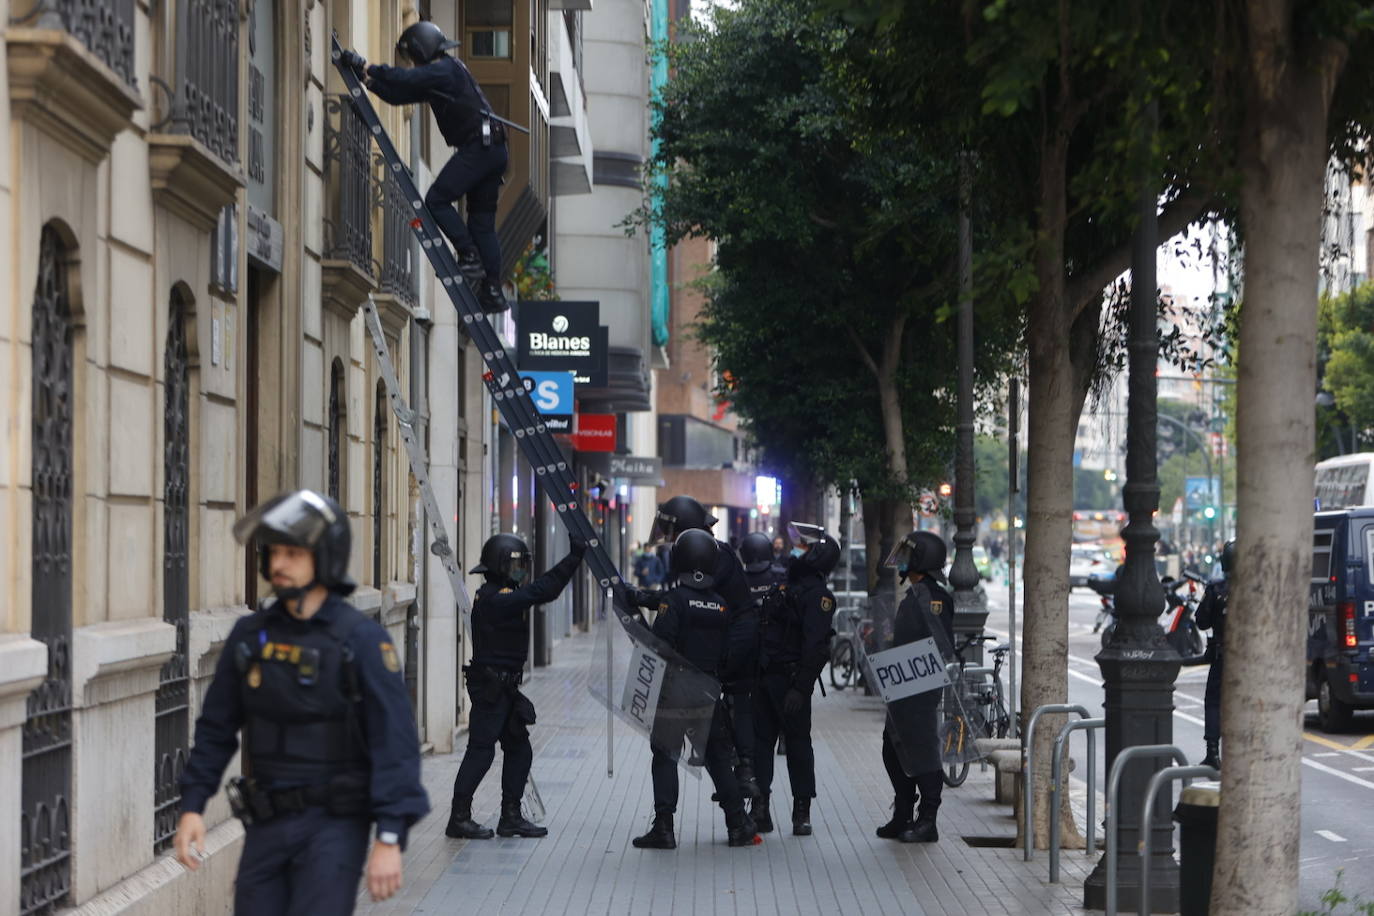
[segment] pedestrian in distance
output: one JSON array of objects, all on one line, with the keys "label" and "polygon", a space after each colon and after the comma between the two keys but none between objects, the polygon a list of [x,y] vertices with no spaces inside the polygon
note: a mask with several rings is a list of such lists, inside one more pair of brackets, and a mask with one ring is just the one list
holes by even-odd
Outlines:
[{"label": "pedestrian in distance", "polygon": [[[347,515],[337,502],[305,488],[275,497],[252,510],[234,525],[235,538],[259,552],[259,570],[272,587],[275,598],[236,622],[227,639],[196,725],[192,750],[181,779],[181,814],[174,842],[177,860],[194,871],[204,857],[205,827],[202,815],[241,739],[245,777],[232,779],[226,788],[233,813],[245,823],[245,838],[234,891],[234,912],[243,916],[316,913],[352,914],[365,858],[367,885],[374,900],[388,900],[402,885],[402,855],[409,827],[430,809],[420,778],[420,747],[398,655],[385,629],[345,601],[356,585],[347,575],[351,538]],[[377,831],[369,853],[369,835],[374,824]]]},{"label": "pedestrian in distance", "polygon": [[820,526],[796,522],[789,524],[789,535],[794,545],[783,585],[769,592],[760,609],[760,673],[754,695],[755,740],[754,763],[760,794],[751,811],[761,833],[774,829],[769,802],[775,762],[773,751],[780,734],[784,737],[789,780],[793,796],[793,835],[811,836],[810,805],[816,794],[814,755],[811,737],[811,692],[828,659],[835,599],[825,582],[840,558],[839,544]]},{"label": "pedestrian in distance", "polygon": [[1197,627],[1211,631],[1206,653],[1210,661],[1204,699],[1204,732],[1205,754],[1201,764],[1219,768],[1220,722],[1222,682],[1224,673],[1224,640],[1230,576],[1234,567],[1236,546],[1234,539],[1226,542],[1220,552],[1221,579],[1209,583],[1199,604],[1195,617]]},{"label": "pedestrian in distance", "polygon": [[775,564],[783,565],[786,561],[786,543],[783,537],[779,535],[774,537],[772,541],[772,551]]},{"label": "pedestrian in distance", "polygon": [[[444,139],[455,152],[432,182],[424,203],[453,247],[459,270],[467,278],[480,281],[478,297],[484,311],[494,313],[509,309],[501,285],[501,252],[496,230],[496,213],[508,157],[506,127],[496,115],[473,75],[461,61],[445,52],[461,44],[448,39],[434,23],[421,20],[404,29],[396,45],[397,58],[410,66],[369,65],[355,50],[343,51],[341,62],[365,78],[365,85],[382,100],[394,105],[428,103]],[[468,222],[464,223],[454,205],[465,197]]]},{"label": "pedestrian in distance", "polygon": [[[696,669],[727,683],[737,679],[739,669],[748,662],[736,652],[740,642],[731,636],[740,618],[731,616],[726,600],[713,588],[720,546],[708,532],[695,528],[684,531],[673,544],[670,572],[677,585],[662,595],[652,632]],[[679,795],[679,779],[674,751],[683,746],[687,725],[681,718],[668,715],[662,700],[651,738],[654,817],[648,832],[631,840],[636,849],[676,849],[674,821]],[[731,764],[733,743],[724,703],[717,698],[703,748],[698,737],[692,738],[693,756],[703,758],[725,816],[728,846],[741,848],[758,842],[755,826],[747,814]]]},{"label": "pedestrian in distance", "polygon": [[529,547],[518,537],[505,533],[493,536],[483,545],[479,563],[470,573],[484,575],[486,582],[478,589],[472,610],[473,661],[463,669],[472,704],[467,748],[455,779],[450,817],[445,833],[449,838],[490,839],[494,832],[472,819],[473,796],[494,761],[496,744],[500,743],[504,756],[501,784],[500,816],[495,833],[502,837],[546,837],[548,830],[529,822],[521,812],[521,802],[534,758],[528,730],[537,721],[534,705],[519,689],[527,657],[531,608],[555,600],[570,581],[588,547],[580,538],[570,538],[571,551],[545,574],[525,584],[532,567]]},{"label": "pedestrian in distance", "polygon": [[663,583],[666,575],[663,563],[655,551],[640,546],[636,550],[633,570],[637,585],[644,589],[658,589]]},{"label": "pedestrian in distance", "polygon": [[[896,701],[890,707],[882,738],[882,759],[894,792],[892,819],[875,830],[878,837],[906,842],[938,842],[937,816],[943,788],[939,734],[939,708],[941,691],[935,690]],[[903,537],[884,564],[897,569],[900,578],[909,583],[894,620],[893,646],[902,645],[934,636],[929,622],[932,618],[944,629],[944,645],[953,646],[954,600],[942,586],[947,549],[942,538],[930,531],[914,531]],[[899,753],[898,743],[906,745]]]}]

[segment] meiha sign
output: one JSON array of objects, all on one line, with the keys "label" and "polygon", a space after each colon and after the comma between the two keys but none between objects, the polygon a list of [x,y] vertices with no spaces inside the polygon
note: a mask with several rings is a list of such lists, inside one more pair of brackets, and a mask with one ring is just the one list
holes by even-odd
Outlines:
[{"label": "meiha sign", "polygon": [[950,683],[944,663],[933,639],[927,638],[898,646],[868,656],[868,663],[873,674],[874,684],[886,704],[902,699],[945,687]]},{"label": "meiha sign", "polygon": [[648,733],[652,728],[667,668],[666,663],[660,656],[641,646],[636,646],[632,651],[621,702],[621,712],[637,727]]}]

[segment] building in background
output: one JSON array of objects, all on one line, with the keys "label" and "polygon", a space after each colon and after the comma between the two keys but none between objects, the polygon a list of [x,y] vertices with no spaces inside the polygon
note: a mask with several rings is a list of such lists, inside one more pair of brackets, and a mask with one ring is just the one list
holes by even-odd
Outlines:
[{"label": "building in background", "polygon": [[[567,156],[553,141],[588,133],[565,89],[583,81],[570,47],[582,13],[549,12],[547,0],[449,2],[232,0],[93,0],[84,6],[40,0],[12,3],[3,53],[8,80],[0,126],[0,364],[10,367],[4,407],[10,431],[0,455],[0,525],[9,548],[0,559],[0,758],[24,765],[0,768],[4,810],[21,811],[0,832],[0,899],[24,913],[135,900],[150,912],[209,912],[229,900],[241,829],[220,797],[208,809],[210,859],[194,877],[165,859],[178,815],[177,780],[201,700],[229,629],[265,593],[255,561],[230,535],[244,509],[284,489],[309,485],[338,498],[353,522],[355,603],[381,620],[401,649],[414,710],[427,746],[448,751],[462,716],[460,664],[466,649],[446,576],[428,549],[429,537],[360,309],[370,294],[376,301],[395,370],[416,415],[445,522],[465,570],[498,523],[532,533],[531,499],[507,485],[479,359],[412,239],[405,202],[388,179],[327,55],[331,33],[373,60],[391,60],[399,31],[422,14],[464,42],[462,51],[502,114],[531,127],[531,136],[516,134],[498,224],[509,268],[550,225],[554,183]],[[426,108],[377,105],[384,123],[423,188],[449,155]]]}]

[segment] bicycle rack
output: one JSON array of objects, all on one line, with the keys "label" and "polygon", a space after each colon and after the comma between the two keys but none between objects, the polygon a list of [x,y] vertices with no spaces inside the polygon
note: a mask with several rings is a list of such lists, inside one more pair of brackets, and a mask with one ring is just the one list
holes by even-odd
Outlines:
[{"label": "bicycle rack", "polygon": [[1022,750],[1023,843],[1024,851],[1024,861],[1031,861],[1034,843],[1033,826],[1033,816],[1034,798],[1031,780],[1033,769],[1034,739],[1035,727],[1040,717],[1045,714],[1078,713],[1084,720],[1092,717],[1085,706],[1074,704],[1047,704],[1038,708],[1032,713],[1026,728]]},{"label": "bicycle rack", "polygon": [[1087,855],[1091,856],[1095,854],[1096,729],[1105,728],[1106,719],[1101,717],[1067,722],[1056,738],[1052,759],[1051,800],[1050,808],[1052,815],[1049,827],[1049,883],[1059,883],[1060,835],[1059,800],[1060,786],[1068,781],[1063,766],[1063,751],[1067,746],[1073,731],[1085,730],[1087,739],[1087,802],[1086,847]]},{"label": "bicycle rack", "polygon": [[1119,787],[1125,765],[1135,758],[1169,756],[1184,767],[1188,765],[1187,757],[1177,745],[1139,745],[1121,749],[1114,760],[1109,777],[1107,800],[1107,843],[1106,856],[1107,860],[1105,916],[1117,916],[1117,849],[1118,843],[1117,816]]},{"label": "bicycle rack", "polygon": [[1149,782],[1143,803],[1141,822],[1141,841],[1139,851],[1142,866],[1138,912],[1141,916],[1149,916],[1149,863],[1152,843],[1151,834],[1153,818],[1152,809],[1158,792],[1166,782],[1182,779],[1186,782],[1198,777],[1206,777],[1210,779],[1220,779],[1220,774],[1216,768],[1203,765],[1187,765],[1179,767],[1171,767],[1154,774]]}]

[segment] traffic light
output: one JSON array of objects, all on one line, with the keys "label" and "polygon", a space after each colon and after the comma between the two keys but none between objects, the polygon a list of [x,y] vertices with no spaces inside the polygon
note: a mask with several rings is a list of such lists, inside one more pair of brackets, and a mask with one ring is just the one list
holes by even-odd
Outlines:
[{"label": "traffic light", "polygon": [[1217,516],[1217,510],[1215,506],[1209,505],[1203,509],[1203,516],[1208,520],[1214,520]]},{"label": "traffic light", "polygon": [[938,492],[941,498],[947,499],[951,496],[953,488],[949,482],[942,482],[938,488]]}]

